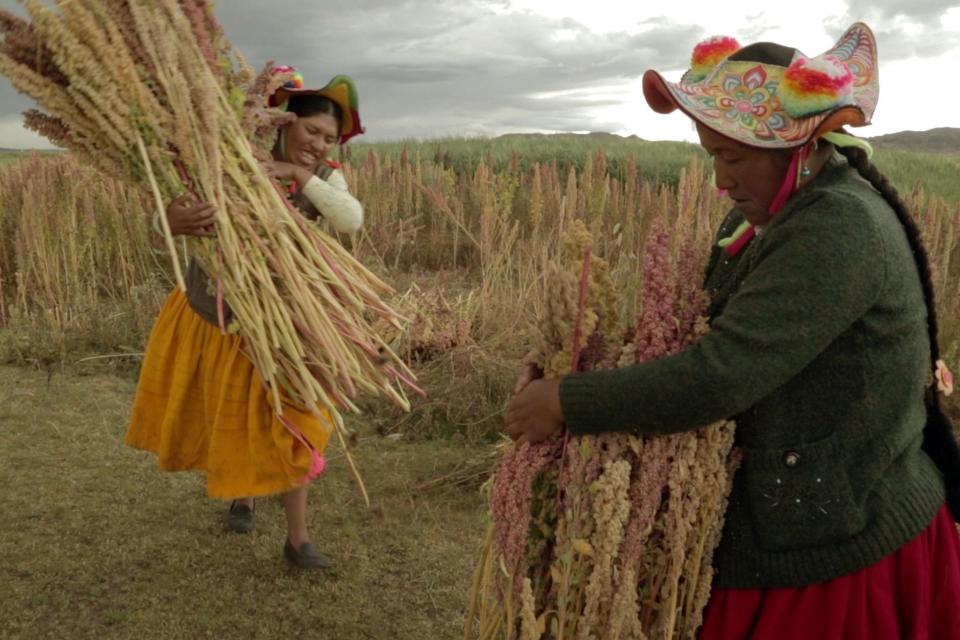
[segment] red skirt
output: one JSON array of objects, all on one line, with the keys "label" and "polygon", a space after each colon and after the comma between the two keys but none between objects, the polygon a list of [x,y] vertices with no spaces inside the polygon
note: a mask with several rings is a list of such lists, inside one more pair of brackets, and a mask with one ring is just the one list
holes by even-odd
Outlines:
[{"label": "red skirt", "polygon": [[707,607],[699,640],[960,640],[960,537],[947,508],[943,507],[930,525],[916,538],[874,565],[830,581],[798,588],[778,589],[714,589]]}]

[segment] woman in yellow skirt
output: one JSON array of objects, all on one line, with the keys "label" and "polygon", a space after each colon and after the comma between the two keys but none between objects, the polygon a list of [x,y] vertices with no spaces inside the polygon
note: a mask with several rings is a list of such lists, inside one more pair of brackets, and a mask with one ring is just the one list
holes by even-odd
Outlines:
[{"label": "woman in yellow skirt", "polygon": [[[206,472],[208,496],[232,500],[227,522],[232,531],[250,532],[254,525],[254,497],[280,493],[289,528],[283,554],[295,567],[324,568],[330,560],[311,544],[307,528],[307,485],[322,469],[322,455],[333,429],[331,419],[320,420],[309,411],[284,403],[283,414],[288,424],[278,418],[271,395],[245,353],[242,338],[220,332],[216,302],[203,269],[195,260],[188,268],[186,293],[176,289],[168,298],[156,322],[148,342],[126,441],[129,446],[155,453],[162,471],[201,470]],[[275,71],[293,73],[293,79],[273,95],[271,103],[297,115],[297,120],[281,128],[269,172],[277,179],[291,183],[292,202],[310,218],[322,218],[339,232],[354,232],[362,225],[363,209],[350,193],[338,164],[326,159],[331,149],[363,131],[358,114],[356,89],[349,77],[338,76],[322,89],[304,89],[302,77],[289,67],[278,67]],[[212,236],[215,210],[211,204],[191,202],[186,195],[172,201],[166,214],[174,235]]]}]

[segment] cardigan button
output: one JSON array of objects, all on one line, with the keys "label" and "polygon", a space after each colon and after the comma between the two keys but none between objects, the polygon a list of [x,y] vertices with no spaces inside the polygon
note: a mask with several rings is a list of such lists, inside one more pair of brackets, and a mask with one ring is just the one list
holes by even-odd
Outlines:
[{"label": "cardigan button", "polygon": [[795,467],[799,464],[800,460],[800,456],[797,452],[789,451],[783,456],[783,461],[786,466],[791,468]]}]

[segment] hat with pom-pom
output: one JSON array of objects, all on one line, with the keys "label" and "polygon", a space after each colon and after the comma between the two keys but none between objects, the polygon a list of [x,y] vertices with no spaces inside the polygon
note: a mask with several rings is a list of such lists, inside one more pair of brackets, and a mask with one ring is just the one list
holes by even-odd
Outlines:
[{"label": "hat with pom-pom", "polygon": [[284,108],[290,98],[297,95],[318,95],[326,97],[340,107],[342,116],[340,144],[344,144],[351,138],[364,132],[360,121],[357,89],[352,79],[345,75],[336,75],[325,87],[315,89],[305,88],[305,83],[303,75],[293,67],[283,65],[272,68],[273,74],[286,74],[290,76],[285,84],[276,90],[269,100],[270,106]]},{"label": "hat with pom-pom", "polygon": [[679,109],[698,122],[721,134],[750,146],[771,149],[796,147],[844,126],[863,126],[869,124],[877,103],[879,89],[875,37],[864,23],[856,23],[848,29],[832,48],[819,56],[809,58],[796,49],[772,43],[759,43],[742,47],[733,38],[712,38],[695,46],[690,68],[678,83],[667,82],[659,72],[650,70],[643,75],[644,97],[655,112],[666,113]]}]

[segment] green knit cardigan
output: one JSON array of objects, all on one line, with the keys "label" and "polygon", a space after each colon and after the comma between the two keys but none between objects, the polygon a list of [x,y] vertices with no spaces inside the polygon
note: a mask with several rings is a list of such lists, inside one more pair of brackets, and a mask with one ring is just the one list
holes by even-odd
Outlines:
[{"label": "green knit cardigan", "polygon": [[[713,298],[711,332],[680,354],[622,369],[571,375],[561,381],[561,402],[567,426],[576,435],[620,430],[659,435],[695,429],[725,418],[737,419],[736,442],[745,456],[734,481],[721,542],[715,556],[716,586],[723,588],[768,588],[797,587],[835,578],[874,564],[916,536],[929,524],[944,501],[943,477],[920,447],[926,415],[924,395],[930,360],[925,307],[917,269],[904,231],[888,203],[844,161],[835,157],[735,259],[715,249],[706,281]],[[727,234],[743,220],[734,214],[724,224],[719,236]]]}]

